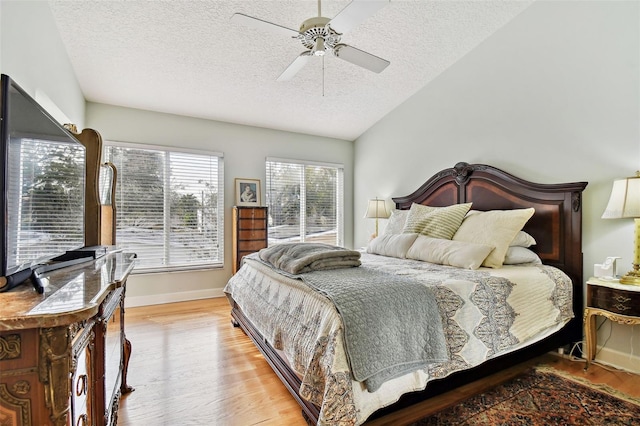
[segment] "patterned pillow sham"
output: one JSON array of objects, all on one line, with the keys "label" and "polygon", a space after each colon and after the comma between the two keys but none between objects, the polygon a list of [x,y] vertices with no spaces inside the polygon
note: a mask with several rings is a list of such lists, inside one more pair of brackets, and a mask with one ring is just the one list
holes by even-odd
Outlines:
[{"label": "patterned pillow sham", "polygon": [[430,237],[451,240],[463,221],[472,204],[471,203],[461,204],[457,204],[445,207],[434,207],[421,205],[413,203],[409,211],[403,231],[403,233],[418,233]]},{"label": "patterned pillow sham", "polygon": [[383,232],[383,235],[397,234],[401,234],[403,231],[409,210],[396,210],[394,209],[391,214],[389,218],[386,226]]}]

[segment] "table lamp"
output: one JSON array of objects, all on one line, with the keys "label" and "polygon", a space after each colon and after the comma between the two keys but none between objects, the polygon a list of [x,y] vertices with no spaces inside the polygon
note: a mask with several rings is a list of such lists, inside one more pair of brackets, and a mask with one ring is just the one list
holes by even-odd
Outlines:
[{"label": "table lamp", "polygon": [[635,222],[635,231],[634,250],[633,269],[620,279],[620,283],[640,285],[640,171],[638,171],[634,177],[630,177],[614,181],[609,202],[602,216],[604,219],[627,218],[634,218]]},{"label": "table lamp", "polygon": [[364,218],[375,218],[375,231],[374,238],[378,236],[378,219],[385,219],[390,216],[390,212],[387,211],[385,201],[377,198],[368,201],[368,205]]}]

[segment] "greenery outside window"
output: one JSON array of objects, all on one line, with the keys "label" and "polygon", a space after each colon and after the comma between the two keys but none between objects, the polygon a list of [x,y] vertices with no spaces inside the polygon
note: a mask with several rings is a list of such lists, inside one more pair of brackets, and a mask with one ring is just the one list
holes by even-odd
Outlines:
[{"label": "greenery outside window", "polygon": [[266,202],[269,209],[269,246],[285,242],[317,242],[342,246],[344,241],[343,216],[344,212],[343,191],[343,180],[344,166],[340,164],[332,164],[273,158],[266,158]]},{"label": "greenery outside window", "polygon": [[115,202],[117,219],[116,244],[136,253],[138,257],[135,272],[150,272],[221,267],[224,259],[223,247],[224,209],[223,179],[224,171],[222,154],[173,148],[115,142],[105,142],[103,160],[113,163],[117,170],[117,180]]}]

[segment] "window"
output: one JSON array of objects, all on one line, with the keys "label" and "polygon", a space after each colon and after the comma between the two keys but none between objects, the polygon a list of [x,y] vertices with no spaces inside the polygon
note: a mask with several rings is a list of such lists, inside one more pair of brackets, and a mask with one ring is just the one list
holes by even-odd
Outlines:
[{"label": "window", "polygon": [[223,154],[189,151],[163,147],[106,142],[104,160],[113,163],[117,170],[117,180],[115,201],[117,218],[116,244],[138,254],[137,272],[145,272],[203,268],[222,265],[223,259],[224,198],[223,193]]},{"label": "window", "polygon": [[318,242],[343,246],[343,165],[318,163],[290,160],[267,158],[266,165],[266,199],[269,210],[269,245],[285,242]]}]

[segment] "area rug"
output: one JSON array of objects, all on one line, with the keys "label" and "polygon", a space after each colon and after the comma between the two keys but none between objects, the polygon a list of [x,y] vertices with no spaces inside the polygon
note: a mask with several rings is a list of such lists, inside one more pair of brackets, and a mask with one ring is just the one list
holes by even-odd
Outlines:
[{"label": "area rug", "polygon": [[559,425],[640,425],[640,399],[629,397],[603,385],[595,385],[578,377],[547,367],[537,367],[509,381],[478,395],[472,397],[456,405],[412,424],[412,426],[457,425],[519,425],[536,426]]}]

